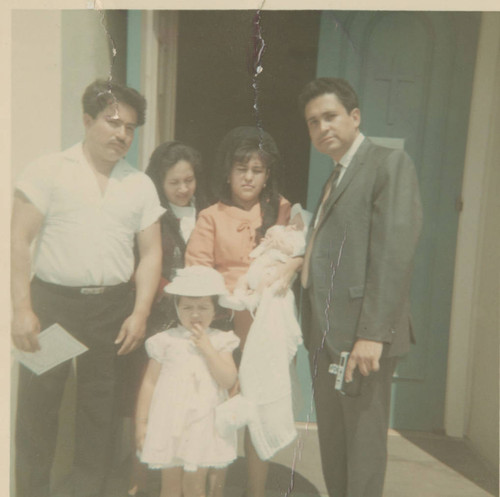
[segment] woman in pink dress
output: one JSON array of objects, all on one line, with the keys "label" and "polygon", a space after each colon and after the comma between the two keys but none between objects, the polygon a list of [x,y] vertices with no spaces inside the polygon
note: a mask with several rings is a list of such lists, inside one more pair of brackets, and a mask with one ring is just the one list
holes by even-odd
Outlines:
[{"label": "woman in pink dress", "polygon": [[[233,291],[239,278],[247,272],[251,262],[250,254],[263,236],[268,228],[276,224],[285,225],[289,223],[291,204],[278,193],[278,178],[282,163],[277,147],[272,137],[262,129],[253,127],[238,127],[229,132],[222,141],[217,157],[216,164],[219,174],[217,178],[218,195],[219,201],[200,213],[186,250],[186,266],[203,265],[215,268],[223,275],[227,289]],[[259,458],[247,430],[245,434],[245,449],[248,465],[247,497],[264,497],[268,466],[268,462]],[[286,292],[295,274],[302,264],[302,257],[296,257],[280,265],[273,281],[269,281],[269,285],[274,284],[278,292]],[[243,350],[246,338],[253,319],[248,310],[234,312],[233,330],[241,340],[240,346]]]}]

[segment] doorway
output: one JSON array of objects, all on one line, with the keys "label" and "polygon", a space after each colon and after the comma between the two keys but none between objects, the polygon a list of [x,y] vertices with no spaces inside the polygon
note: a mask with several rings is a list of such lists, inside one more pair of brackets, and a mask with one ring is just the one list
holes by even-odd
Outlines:
[{"label": "doorway", "polygon": [[[460,212],[462,179],[480,15],[476,13],[438,12],[372,12],[322,11],[321,19],[317,76],[332,76],[343,77],[350,81],[359,96],[362,118],[361,130],[366,135],[385,145],[404,148],[414,161],[419,179],[424,213],[424,226],[416,256],[412,292],[412,315],[417,344],[400,363],[394,378],[391,414],[391,426],[398,429],[443,431],[449,329],[458,219]],[[307,207],[314,205],[328,170],[324,158],[312,150]]]},{"label": "doorway", "polygon": [[260,26],[264,47],[261,63],[263,69],[257,78],[257,92],[252,88],[256,14],[255,10],[236,11],[179,11],[175,134],[176,138],[199,149],[209,175],[218,145],[225,134],[234,127],[244,125],[256,125],[258,119],[265,130],[273,136],[283,157],[285,169],[281,183],[283,195],[293,203],[299,202],[304,206],[306,200],[309,156],[309,140],[303,120],[297,109],[297,97],[303,86],[315,77],[318,43],[320,12],[310,11],[263,11],[260,15]]}]

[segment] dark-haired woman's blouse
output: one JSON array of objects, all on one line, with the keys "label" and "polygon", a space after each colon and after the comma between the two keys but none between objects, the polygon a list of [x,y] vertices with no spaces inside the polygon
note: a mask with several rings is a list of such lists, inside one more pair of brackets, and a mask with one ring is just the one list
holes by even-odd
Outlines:
[{"label": "dark-haired woman's blouse", "polygon": [[[247,271],[251,261],[249,255],[255,246],[256,231],[262,224],[261,208],[259,202],[248,211],[219,202],[200,212],[197,222],[187,245],[185,257],[186,266],[195,265],[201,265],[213,267],[223,275],[228,290],[232,292],[240,276],[244,275]],[[285,225],[289,223],[291,206],[289,201],[281,197],[278,216],[276,224]]]}]

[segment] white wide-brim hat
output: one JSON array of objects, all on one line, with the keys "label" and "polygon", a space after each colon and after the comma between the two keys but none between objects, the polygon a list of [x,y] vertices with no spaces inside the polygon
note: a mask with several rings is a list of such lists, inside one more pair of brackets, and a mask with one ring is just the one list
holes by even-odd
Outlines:
[{"label": "white wide-brim hat", "polygon": [[176,274],[171,283],[165,286],[164,291],[169,294],[177,295],[181,296],[198,297],[218,295],[224,295],[228,293],[222,275],[214,269],[206,266],[191,266],[177,270]]}]

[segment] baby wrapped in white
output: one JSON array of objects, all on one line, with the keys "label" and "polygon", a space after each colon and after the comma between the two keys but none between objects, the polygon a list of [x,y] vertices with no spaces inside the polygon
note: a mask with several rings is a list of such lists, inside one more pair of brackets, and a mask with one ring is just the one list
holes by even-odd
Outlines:
[{"label": "baby wrapped in white", "polygon": [[252,313],[257,308],[263,292],[275,275],[280,263],[284,263],[290,258],[304,255],[306,243],[306,235],[311,218],[311,214],[301,208],[300,204],[293,204],[289,225],[276,225],[269,228],[260,243],[249,255],[253,260],[246,274],[239,279],[235,289],[233,295],[224,297],[220,304],[235,310],[242,310],[247,309]]},{"label": "baby wrapped in white", "polygon": [[[220,301],[221,305],[238,310],[246,309],[256,313],[246,340],[239,371],[239,378],[241,393],[240,410],[245,411],[248,425],[253,444],[260,458],[266,460],[273,456],[276,452],[290,443],[296,436],[292,404],[290,369],[290,365],[302,340],[301,332],[297,317],[294,295],[290,287],[283,296],[275,294],[275,285],[267,286],[280,264],[291,258],[303,255],[305,250],[307,229],[312,215],[302,209],[299,204],[295,204],[292,209],[290,225],[284,226],[274,226],[268,230],[262,241],[250,255],[254,259],[246,275],[239,281],[233,296]],[[220,407],[217,423],[219,429],[224,430],[234,421],[234,409],[232,415]]]}]

